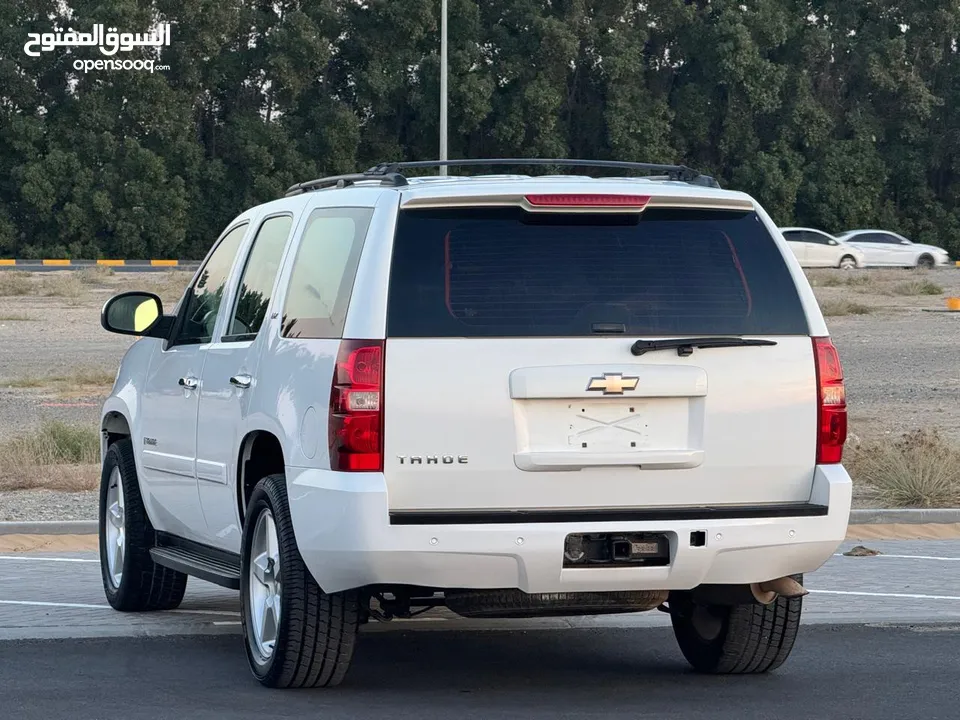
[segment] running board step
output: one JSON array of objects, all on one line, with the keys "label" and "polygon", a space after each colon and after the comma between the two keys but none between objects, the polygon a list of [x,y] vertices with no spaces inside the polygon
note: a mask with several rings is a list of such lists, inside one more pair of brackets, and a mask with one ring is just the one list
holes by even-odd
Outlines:
[{"label": "running board step", "polygon": [[238,556],[235,563],[224,557],[212,557],[204,553],[189,549],[174,547],[155,547],[150,550],[150,554],[154,561],[161,565],[215,584],[234,590],[240,590],[240,569]]}]

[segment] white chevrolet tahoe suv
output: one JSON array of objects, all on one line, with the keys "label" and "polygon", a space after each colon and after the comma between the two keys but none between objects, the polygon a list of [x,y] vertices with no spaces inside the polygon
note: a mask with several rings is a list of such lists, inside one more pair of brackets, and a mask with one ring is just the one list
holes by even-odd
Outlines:
[{"label": "white chevrolet tahoe suv", "polygon": [[[847,430],[842,369],[811,288],[780,232],[757,202],[687,168],[610,162],[506,160],[397,164],[296,185],[282,198],[248,210],[227,225],[172,313],[150,292],[124,292],[105,303],[100,321],[106,330],[140,336],[127,352],[102,412],[101,565],[106,597],[118,611],[164,610],[179,606],[189,575],[240,591],[244,647],[258,681],[273,687],[333,686],[345,677],[363,623],[399,618],[439,605],[467,618],[521,618],[662,610],[669,613],[681,653],[695,669],[710,673],[756,673],[777,668],[790,654],[800,623],[803,574],[819,569],[846,537],[852,483],[840,460]],[[490,175],[406,177],[424,165],[548,164],[619,167],[648,177]]]}]

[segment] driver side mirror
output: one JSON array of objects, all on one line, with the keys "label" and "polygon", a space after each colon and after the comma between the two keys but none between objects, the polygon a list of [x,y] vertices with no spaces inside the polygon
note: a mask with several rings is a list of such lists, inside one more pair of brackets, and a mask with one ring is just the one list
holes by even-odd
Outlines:
[{"label": "driver side mirror", "polygon": [[900,243],[902,245],[910,245],[911,243],[912,242],[906,239],[902,239]]},{"label": "driver side mirror", "polygon": [[838,241],[834,239],[830,239],[828,242],[829,245],[835,246],[839,245],[839,242]]},{"label": "driver side mirror", "polygon": [[167,338],[173,326],[174,316],[164,316],[161,299],[152,293],[134,291],[122,293],[113,297],[106,302],[101,312],[101,326],[106,330],[113,333],[146,337]]}]

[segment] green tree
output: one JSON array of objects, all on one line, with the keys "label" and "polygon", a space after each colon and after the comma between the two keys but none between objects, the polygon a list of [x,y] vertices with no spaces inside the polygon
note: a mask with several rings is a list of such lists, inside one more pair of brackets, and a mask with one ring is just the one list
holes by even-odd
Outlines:
[{"label": "green tree", "polygon": [[[960,253],[960,4],[942,0],[450,0],[450,153],[451,157],[548,156],[686,162],[756,196],[779,223],[811,224],[833,232],[868,225],[884,226]],[[155,256],[202,257],[232,217],[250,206],[279,196],[290,184],[321,175],[354,171],[384,160],[437,157],[440,0],[69,0],[13,0],[0,5],[0,255]],[[75,60],[103,58],[95,48],[61,48],[29,58],[22,49],[29,33],[102,24],[141,33],[157,21],[172,23],[171,47],[138,49],[125,57],[156,60],[170,69],[153,72],[75,70]]]}]

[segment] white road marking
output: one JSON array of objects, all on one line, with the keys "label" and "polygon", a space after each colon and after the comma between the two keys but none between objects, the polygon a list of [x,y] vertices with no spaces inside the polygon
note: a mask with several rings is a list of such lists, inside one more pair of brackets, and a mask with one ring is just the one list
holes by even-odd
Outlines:
[{"label": "white road marking", "polygon": [[[873,557],[888,558],[909,559],[929,560],[942,561],[960,561],[960,557],[921,556],[909,555],[891,554],[881,553],[880,555],[872,556],[861,556],[864,557]],[[844,553],[836,553],[835,556],[842,557]],[[858,557],[856,556],[846,556],[849,557]]]},{"label": "white road marking", "polygon": [[960,601],[960,596],[950,596],[898,593],[888,593],[857,591],[816,590],[815,590],[808,590],[812,594],[822,594],[873,597],[884,597],[914,599],[945,600],[949,600]]},{"label": "white road marking", "polygon": [[99,559],[77,558],[47,557],[31,556],[0,556],[0,560],[25,561],[34,562],[38,561],[55,562],[88,563],[99,563]]},{"label": "white road marking", "polygon": [[215,626],[232,626],[241,625],[241,621],[214,621],[211,623]]},{"label": "white road marking", "polygon": [[[42,601],[14,600],[0,600],[0,605],[34,606],[37,607],[55,607],[81,609],[114,610],[111,606],[104,604],[96,604]],[[235,616],[239,617],[239,612],[231,611],[227,611],[180,609],[169,611],[169,612],[181,614],[188,614],[222,616]]]},{"label": "white road marking", "polygon": [[42,607],[58,607],[84,609],[113,609],[108,605],[104,605],[77,603],[47,602],[37,601],[5,600],[0,600],[0,604],[7,605],[33,606]]}]

